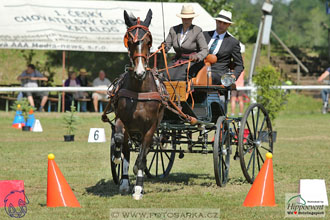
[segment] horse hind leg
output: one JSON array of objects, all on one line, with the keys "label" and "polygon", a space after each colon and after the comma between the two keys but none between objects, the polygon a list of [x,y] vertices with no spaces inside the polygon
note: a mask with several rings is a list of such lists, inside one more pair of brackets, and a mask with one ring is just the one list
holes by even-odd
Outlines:
[{"label": "horse hind leg", "polygon": [[130,190],[130,186],[128,174],[130,157],[130,151],[128,143],[128,136],[126,132],[125,134],[125,138],[123,146],[123,154],[124,156],[123,161],[122,172],[122,176],[120,182],[119,192],[122,194],[128,194]]},{"label": "horse hind leg", "polygon": [[117,119],[115,129],[114,139],[115,143],[115,150],[114,155],[112,159],[115,164],[120,164],[122,159],[122,149],[124,142],[124,126],[121,120],[119,119]]}]

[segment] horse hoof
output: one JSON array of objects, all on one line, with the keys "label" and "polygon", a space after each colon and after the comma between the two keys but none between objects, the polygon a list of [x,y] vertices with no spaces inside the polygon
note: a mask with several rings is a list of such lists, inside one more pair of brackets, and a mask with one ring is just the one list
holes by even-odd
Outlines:
[{"label": "horse hoof", "polygon": [[134,191],[133,196],[132,194],[134,200],[141,200],[143,196],[143,190],[142,186],[136,186],[134,187]]},{"label": "horse hoof", "polygon": [[142,198],[142,194],[139,195],[133,194],[133,199],[136,200],[141,200]]},{"label": "horse hoof", "polygon": [[128,194],[130,190],[130,186],[129,181],[128,179],[123,179],[120,181],[120,185],[119,190],[120,194],[125,195],[123,194]]}]

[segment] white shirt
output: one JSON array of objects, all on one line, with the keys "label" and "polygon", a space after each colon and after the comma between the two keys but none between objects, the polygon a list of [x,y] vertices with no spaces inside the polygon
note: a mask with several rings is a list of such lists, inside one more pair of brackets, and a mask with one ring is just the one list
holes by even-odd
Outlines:
[{"label": "white shirt", "polygon": [[181,46],[183,41],[184,41],[185,38],[189,30],[189,27],[188,29],[184,34],[183,31],[183,27],[181,30],[180,46]]},{"label": "white shirt", "polygon": [[218,39],[218,43],[214,51],[213,52],[214,55],[217,54],[221,46],[223,40],[226,33],[226,32],[222,34],[220,34],[220,36],[215,30],[214,33],[208,45],[208,49],[210,49],[211,46],[215,40],[217,35],[219,35],[219,40]]}]

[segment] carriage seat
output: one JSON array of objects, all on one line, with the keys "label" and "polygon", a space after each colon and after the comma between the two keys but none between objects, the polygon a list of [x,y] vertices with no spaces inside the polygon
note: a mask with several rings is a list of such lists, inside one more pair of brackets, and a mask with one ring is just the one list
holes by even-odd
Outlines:
[{"label": "carriage seat", "polygon": [[192,81],[193,85],[200,86],[205,86],[212,85],[212,77],[210,76],[208,76],[208,72],[207,71],[208,67],[211,67],[211,65],[217,62],[217,58],[215,55],[211,54],[209,54],[204,60],[204,64],[205,64],[200,70],[197,74],[196,77],[192,78]]}]

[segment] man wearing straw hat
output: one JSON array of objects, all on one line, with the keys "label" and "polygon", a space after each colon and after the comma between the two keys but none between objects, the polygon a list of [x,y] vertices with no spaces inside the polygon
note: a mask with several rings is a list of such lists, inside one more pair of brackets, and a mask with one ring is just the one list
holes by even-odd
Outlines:
[{"label": "man wearing straw hat", "polygon": [[240,42],[231,35],[227,30],[230,25],[233,24],[232,19],[232,13],[225,10],[221,10],[219,14],[214,18],[216,21],[216,29],[212,31],[203,32],[208,45],[209,54],[213,54],[217,56],[217,62],[212,65],[212,84],[221,84],[221,76],[231,70],[234,70],[234,74],[232,76],[237,80],[244,68],[241,54],[240,49]]},{"label": "man wearing straw hat", "polygon": [[201,61],[208,55],[208,50],[206,42],[201,28],[197,26],[192,24],[193,18],[199,15],[194,12],[193,5],[187,4],[182,6],[181,13],[176,15],[182,19],[182,24],[175,26],[171,27],[168,35],[166,39],[165,46],[166,52],[170,50],[172,46],[176,53],[175,57],[169,65],[170,66],[176,65],[176,67],[169,69],[169,73],[172,80],[176,80],[181,81],[187,79],[187,69],[188,65],[187,60],[191,59],[192,61],[189,73],[190,77],[194,76],[195,72],[194,63]]}]

